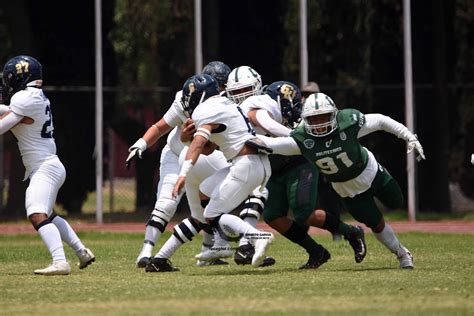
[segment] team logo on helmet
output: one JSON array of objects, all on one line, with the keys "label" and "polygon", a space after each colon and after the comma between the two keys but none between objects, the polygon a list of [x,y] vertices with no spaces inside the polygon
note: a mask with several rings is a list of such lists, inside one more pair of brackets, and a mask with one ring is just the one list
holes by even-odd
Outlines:
[{"label": "team logo on helmet", "polygon": [[305,147],[305,148],[310,149],[312,149],[313,148],[315,144],[314,140],[310,139],[305,139],[303,142],[303,143]]},{"label": "team logo on helmet", "polygon": [[195,91],[196,90],[194,82],[191,82],[188,86],[189,92],[191,96]]},{"label": "team logo on helmet", "polygon": [[280,91],[283,97],[284,98],[288,100],[292,100],[295,98],[296,94],[296,92],[291,85],[287,84],[283,84],[280,89]]}]

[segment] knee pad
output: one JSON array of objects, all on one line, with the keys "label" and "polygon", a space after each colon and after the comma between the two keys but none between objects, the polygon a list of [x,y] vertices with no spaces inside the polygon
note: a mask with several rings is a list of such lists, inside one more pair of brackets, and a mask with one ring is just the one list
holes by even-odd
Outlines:
[{"label": "knee pad", "polygon": [[39,225],[34,226],[35,230],[37,231],[42,227],[49,224],[51,224],[53,223],[49,220],[51,219],[46,219],[44,220],[38,224]]},{"label": "knee pad", "polygon": [[265,197],[261,196],[257,197],[257,196],[252,195],[245,201],[242,207],[242,209],[239,215],[241,219],[243,219],[247,217],[253,217],[259,220],[260,216],[263,212],[265,200]]},{"label": "knee pad", "polygon": [[174,227],[173,231],[173,235],[179,240],[183,243],[193,240],[191,239],[196,235],[204,228],[206,224],[202,223],[197,223],[190,217],[185,219],[180,223]]},{"label": "knee pad", "polygon": [[149,219],[147,223],[147,225],[152,226],[158,228],[160,232],[164,232],[165,229],[168,223],[168,220],[169,216],[164,212],[160,210],[156,209],[154,209],[151,214]]}]

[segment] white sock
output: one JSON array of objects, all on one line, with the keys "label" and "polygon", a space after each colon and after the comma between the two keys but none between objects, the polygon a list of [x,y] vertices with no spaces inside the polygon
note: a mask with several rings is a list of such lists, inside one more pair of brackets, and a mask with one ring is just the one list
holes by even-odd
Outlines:
[{"label": "white sock", "polygon": [[[248,216],[243,219],[246,223],[249,223],[252,227],[256,227],[257,223],[258,223],[258,219],[254,217],[248,217]],[[247,239],[248,238],[242,237],[239,242],[239,246],[246,245],[244,244],[252,243]]]},{"label": "white sock", "polygon": [[145,241],[153,242],[151,243],[156,244],[157,241],[160,236],[161,236],[162,232],[156,227],[149,225],[146,226],[145,237],[144,236]]},{"label": "white sock", "polygon": [[52,257],[53,261],[66,261],[66,258],[62,242],[60,233],[57,227],[53,224],[46,224],[38,229],[38,232]]},{"label": "white sock", "polygon": [[384,229],[379,233],[374,233],[375,237],[387,248],[393,253],[397,254],[397,253],[401,247],[400,241],[398,239],[391,227],[391,226],[386,223]]},{"label": "white sock", "polygon": [[140,258],[145,257],[152,257],[152,253],[154,246],[161,235],[162,233],[159,229],[153,226],[147,224],[146,228],[144,241],[142,249],[138,257]]},{"label": "white sock", "polygon": [[234,215],[228,214],[223,214],[220,218],[219,222],[219,226],[226,235],[230,237],[237,237],[240,233],[244,237],[250,238],[248,237],[252,235],[258,236],[261,232],[244,221],[239,217]]},{"label": "white sock", "polygon": [[213,246],[214,242],[214,233],[212,234],[209,233],[204,230],[203,231],[203,240],[201,248],[201,252],[205,251],[209,249]]},{"label": "white sock", "polygon": [[75,251],[77,252],[85,248],[85,247],[73,229],[70,225],[66,220],[59,216],[55,216],[52,221],[52,222],[57,228],[58,229],[61,236],[61,239]]},{"label": "white sock", "polygon": [[177,249],[183,245],[183,243],[177,238],[173,235],[172,235],[161,248],[157,254],[156,253],[155,257],[160,258],[169,258],[175,253]]}]

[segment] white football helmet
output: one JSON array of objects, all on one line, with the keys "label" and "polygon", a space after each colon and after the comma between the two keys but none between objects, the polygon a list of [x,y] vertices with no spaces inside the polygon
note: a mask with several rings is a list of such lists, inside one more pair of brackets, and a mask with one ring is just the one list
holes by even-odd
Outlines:
[{"label": "white football helmet", "polygon": [[228,77],[227,81],[226,88],[227,97],[236,103],[241,104],[244,100],[250,96],[254,95],[258,95],[262,93],[262,82],[261,77],[255,70],[248,66],[241,66],[232,70]]},{"label": "white football helmet", "polygon": [[337,122],[336,117],[338,110],[335,104],[331,98],[323,93],[312,93],[305,101],[302,110],[301,116],[305,123],[305,128],[308,134],[318,137],[322,137],[328,135],[337,128]]}]

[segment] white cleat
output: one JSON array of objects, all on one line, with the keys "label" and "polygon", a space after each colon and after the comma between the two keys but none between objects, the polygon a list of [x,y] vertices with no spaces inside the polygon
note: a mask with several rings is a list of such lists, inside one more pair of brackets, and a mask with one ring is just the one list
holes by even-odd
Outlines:
[{"label": "white cleat", "polygon": [[82,269],[86,268],[89,265],[93,262],[95,261],[95,257],[91,250],[87,248],[84,248],[76,253],[79,259],[79,268]]},{"label": "white cleat", "polygon": [[273,234],[272,233],[262,232],[259,237],[259,239],[256,239],[254,244],[255,252],[252,259],[252,266],[257,267],[259,267],[263,262],[265,258],[265,253],[269,245],[273,242],[274,238]]},{"label": "white cleat", "polygon": [[403,246],[401,246],[401,247],[397,252],[396,254],[400,264],[400,268],[405,269],[414,269],[413,258],[412,254],[408,251],[408,249]]},{"label": "white cleat", "polygon": [[47,267],[43,269],[38,269],[34,271],[35,274],[46,275],[67,275],[70,273],[71,269],[69,263],[66,261],[53,261],[52,264]]},{"label": "white cleat", "polygon": [[215,249],[211,248],[204,251],[196,255],[195,254],[195,259],[199,260],[200,261],[213,261],[218,259],[231,257],[234,253],[233,249],[227,248],[223,248]]}]

